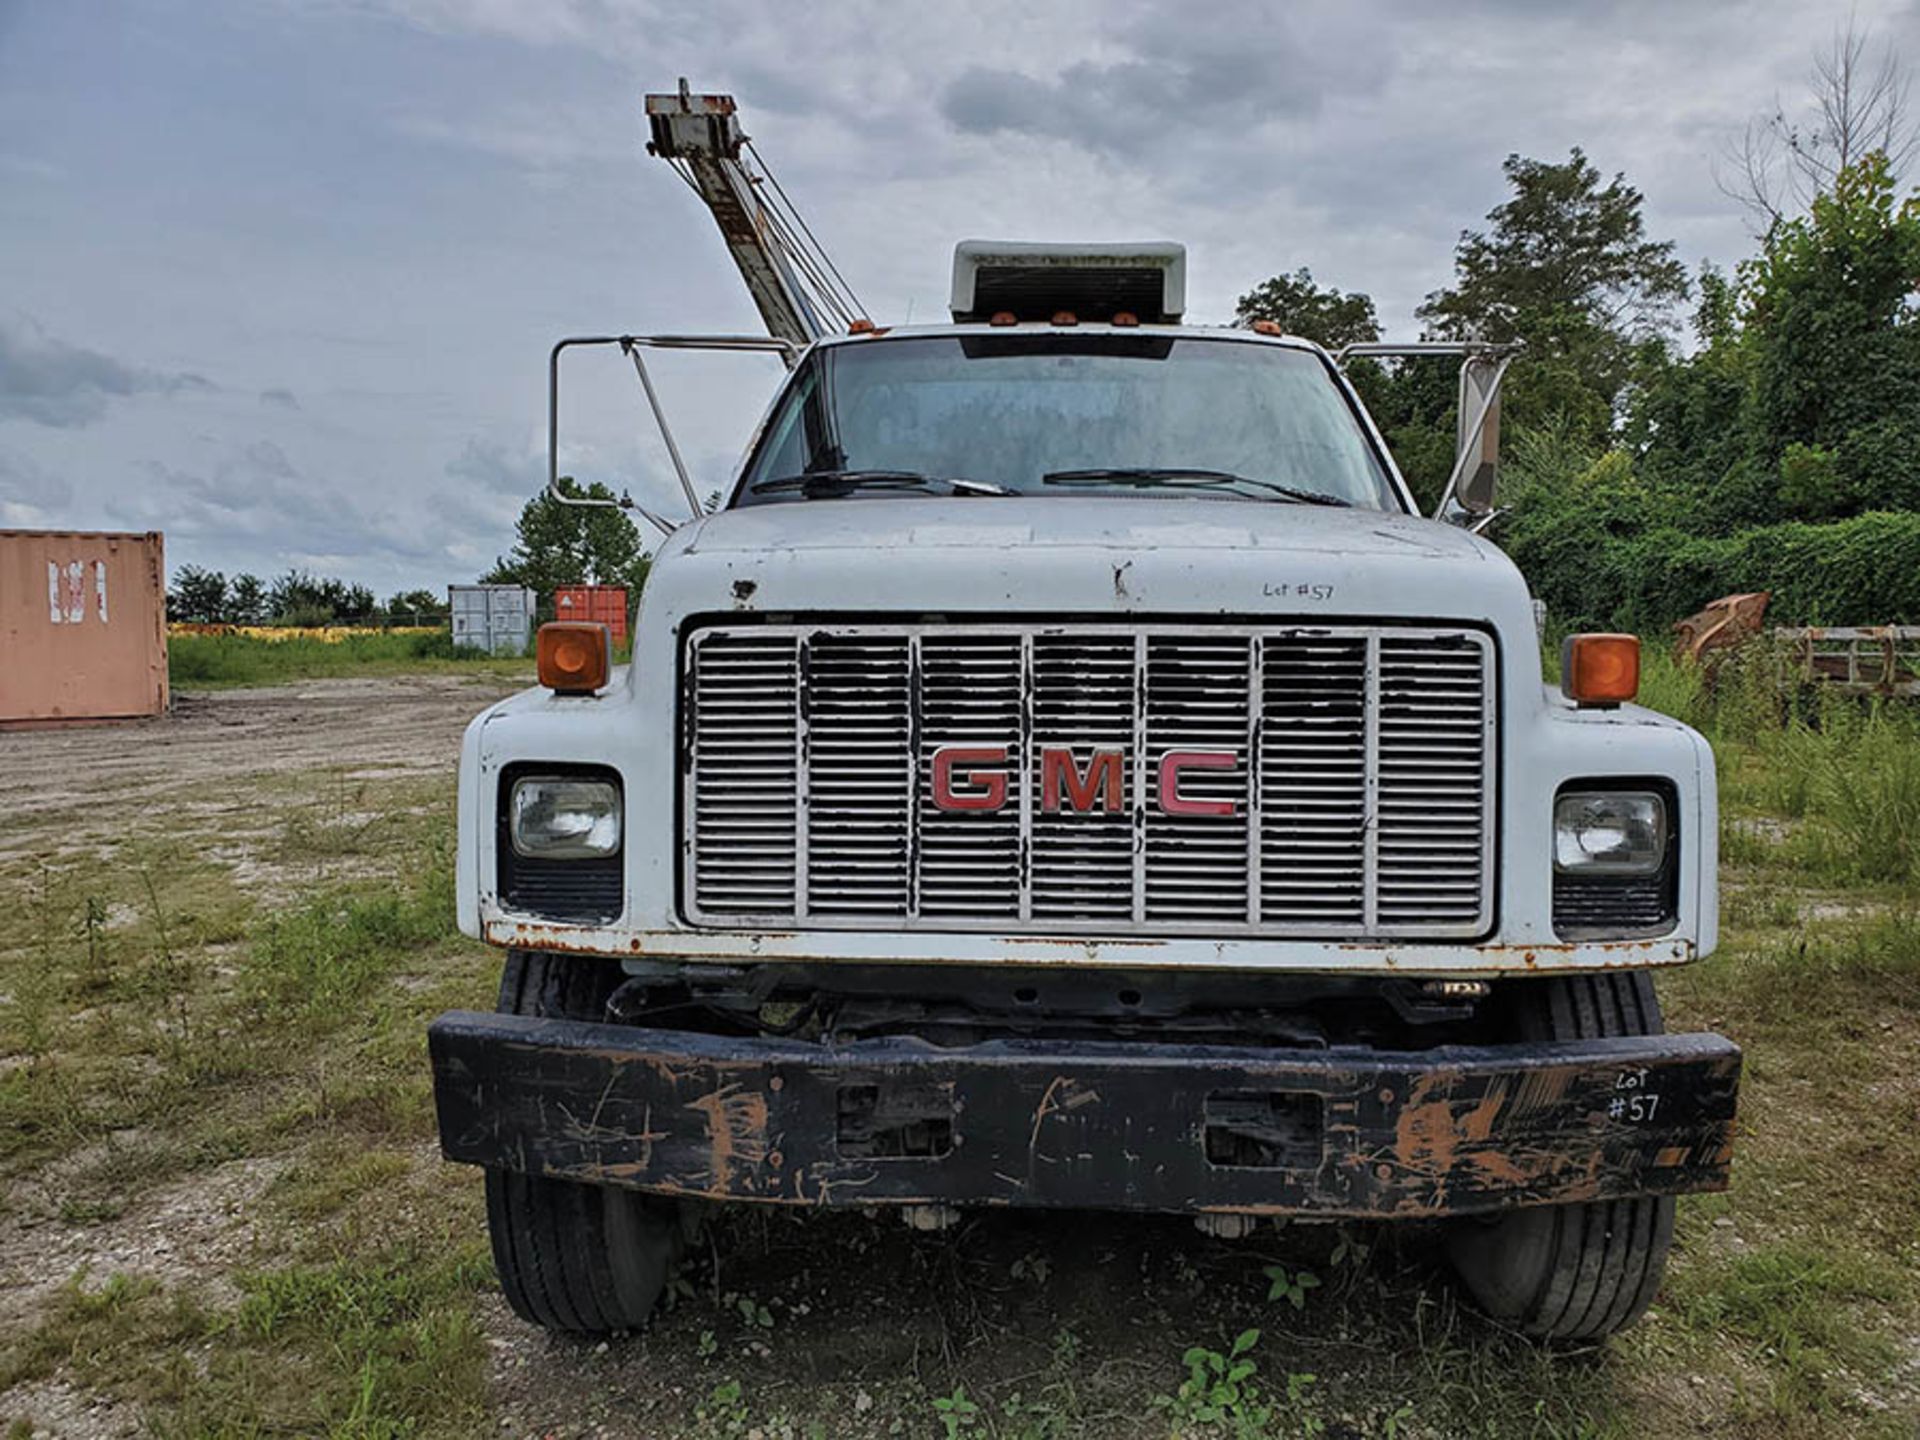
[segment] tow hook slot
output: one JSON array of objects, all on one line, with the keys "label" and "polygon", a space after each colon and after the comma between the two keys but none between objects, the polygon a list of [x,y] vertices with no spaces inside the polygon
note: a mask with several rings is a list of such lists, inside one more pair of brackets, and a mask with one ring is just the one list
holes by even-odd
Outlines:
[{"label": "tow hook slot", "polygon": [[1308,1092],[1227,1091],[1210,1093],[1204,1104],[1204,1148],[1209,1164],[1226,1168],[1300,1170],[1316,1168],[1322,1156],[1324,1135],[1324,1100],[1319,1094]]},{"label": "tow hook slot", "polygon": [[846,1084],[839,1087],[836,1144],[842,1158],[941,1158],[953,1149],[955,1105],[952,1084]]}]

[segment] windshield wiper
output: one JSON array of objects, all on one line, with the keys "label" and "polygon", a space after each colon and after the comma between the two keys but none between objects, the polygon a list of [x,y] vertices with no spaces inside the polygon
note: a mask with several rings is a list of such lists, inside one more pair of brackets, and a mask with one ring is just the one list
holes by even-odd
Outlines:
[{"label": "windshield wiper", "polygon": [[1208,487],[1239,485],[1253,486],[1295,502],[1349,508],[1353,502],[1334,495],[1302,489],[1219,470],[1171,467],[1140,467],[1136,468],[1096,468],[1054,471],[1043,475],[1043,483],[1062,485],[1097,485],[1114,484],[1144,488],[1157,486]]},{"label": "windshield wiper", "polygon": [[957,477],[938,477],[911,470],[873,469],[824,469],[759,481],[749,487],[750,494],[798,492],[809,498],[841,496],[863,488],[879,489],[920,490],[944,486],[950,495],[1012,495],[1018,492],[994,483]]}]

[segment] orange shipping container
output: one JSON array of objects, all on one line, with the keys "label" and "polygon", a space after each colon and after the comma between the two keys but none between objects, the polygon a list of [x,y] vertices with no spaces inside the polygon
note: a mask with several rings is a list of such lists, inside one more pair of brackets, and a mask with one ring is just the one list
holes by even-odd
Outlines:
[{"label": "orange shipping container", "polygon": [[0,725],[80,719],[116,718],[160,714],[168,707],[168,687],[163,538],[159,532],[140,534],[0,530]]},{"label": "orange shipping container", "polygon": [[555,591],[555,616],[556,620],[595,622],[608,625],[615,643],[624,641],[627,629],[627,589],[621,586],[579,585],[558,587]]}]

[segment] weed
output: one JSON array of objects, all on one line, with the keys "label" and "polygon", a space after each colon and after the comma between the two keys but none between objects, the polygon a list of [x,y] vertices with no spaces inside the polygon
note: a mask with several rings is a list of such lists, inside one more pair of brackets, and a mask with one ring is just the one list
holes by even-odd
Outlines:
[{"label": "weed", "polygon": [[723,1297],[723,1302],[730,1305],[740,1317],[746,1327],[771,1330],[774,1326],[774,1318],[768,1307],[751,1297],[730,1293]]},{"label": "weed", "polygon": [[1269,1302],[1285,1299],[1296,1311],[1304,1310],[1308,1292],[1322,1284],[1316,1275],[1305,1269],[1292,1272],[1282,1265],[1274,1264],[1264,1267],[1262,1274],[1270,1281],[1267,1297]]},{"label": "weed", "polygon": [[1189,1373],[1172,1397],[1161,1397],[1157,1404],[1169,1411],[1178,1423],[1226,1424],[1237,1434],[1254,1435],[1272,1418],[1272,1408],[1264,1403],[1255,1361],[1249,1356],[1261,1337],[1259,1329],[1246,1329],[1236,1336],[1225,1353],[1196,1345],[1183,1352],[1182,1363]]},{"label": "weed", "polygon": [[490,1280],[490,1270],[478,1246],[435,1252],[405,1246],[377,1256],[348,1256],[326,1263],[239,1275],[244,1299],[225,1331],[236,1376],[248,1378],[248,1389],[225,1395],[226,1407],[254,1408],[265,1428],[286,1428],[365,1436],[404,1434],[426,1416],[475,1417],[484,1385],[482,1343],[470,1317],[468,1299]]},{"label": "weed", "polygon": [[704,1401],[695,1406],[695,1419],[709,1429],[730,1437],[744,1435],[750,1423],[750,1410],[745,1401],[742,1383],[736,1379],[728,1379],[717,1384],[710,1390]]},{"label": "weed", "polygon": [[950,1395],[935,1398],[932,1402],[933,1408],[940,1419],[944,1440],[960,1440],[964,1436],[974,1434],[980,1421],[981,1407],[967,1395],[964,1385],[956,1387]]},{"label": "weed", "polygon": [[165,1357],[173,1348],[204,1336],[212,1326],[207,1313],[186,1297],[165,1295],[156,1281],[116,1273],[103,1284],[90,1289],[83,1270],[72,1277],[45,1310],[38,1324],[15,1338],[0,1355],[0,1391],[63,1370],[81,1383],[143,1394],[165,1393]]},{"label": "weed", "polygon": [[1374,1247],[1356,1231],[1343,1226],[1338,1232],[1337,1240],[1329,1256],[1328,1264],[1334,1268],[1349,1267],[1356,1269],[1364,1267]]},{"label": "weed", "polygon": [[115,976],[111,945],[105,930],[109,915],[108,903],[100,895],[89,893],[85,898],[81,923],[81,932],[85,948],[85,962],[78,979],[82,989],[93,993],[112,989]]},{"label": "weed", "polygon": [[1308,1405],[1308,1391],[1319,1382],[1317,1375],[1309,1372],[1289,1372],[1285,1379],[1285,1400],[1290,1419],[1296,1420],[1302,1433],[1309,1436],[1323,1434],[1326,1428],[1324,1422],[1309,1409],[1303,1408]]},{"label": "weed", "polygon": [[420,883],[411,891],[360,893],[350,891],[313,900],[289,914],[272,916],[257,931],[246,977],[252,999],[271,1016],[304,1020],[335,1017],[393,969],[400,956],[453,936],[452,865],[444,846],[434,845],[422,860]]}]

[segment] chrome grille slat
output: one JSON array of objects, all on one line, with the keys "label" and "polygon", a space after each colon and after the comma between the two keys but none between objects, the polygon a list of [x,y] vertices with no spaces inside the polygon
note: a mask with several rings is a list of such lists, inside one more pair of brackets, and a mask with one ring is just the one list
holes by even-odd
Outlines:
[{"label": "chrome grille slat", "polygon": [[[1475,936],[1490,924],[1495,674],[1491,641],[1476,631],[1425,627],[877,624],[864,626],[719,626],[695,632],[689,646],[683,702],[687,906],[694,923],[754,926],[776,921],[826,928],[916,928],[1076,934],[1136,933],[1405,938]],[[986,750],[994,760],[955,769],[1000,775],[1006,796],[1000,809],[942,810],[933,804],[932,757],[946,747]],[[1170,750],[1199,751],[1234,763],[1183,770],[1176,798],[1231,807],[1231,814],[1166,814],[1158,803],[1158,761]],[[1071,785],[1105,792],[1095,754],[1123,752],[1116,811],[1059,803]],[[1048,772],[1047,750],[1066,751],[1068,771]]]}]

